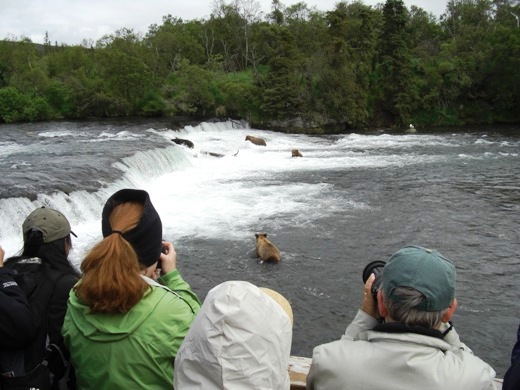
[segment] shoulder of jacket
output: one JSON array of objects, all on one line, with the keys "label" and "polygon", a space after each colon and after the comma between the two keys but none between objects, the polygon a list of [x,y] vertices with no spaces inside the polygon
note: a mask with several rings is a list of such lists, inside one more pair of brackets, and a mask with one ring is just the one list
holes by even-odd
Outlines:
[{"label": "shoulder of jacket", "polygon": [[10,269],[5,267],[0,267],[0,276],[7,276],[12,277],[13,274],[13,270]]},{"label": "shoulder of jacket", "polygon": [[17,257],[12,257],[6,260],[5,259],[4,266],[7,268],[15,268],[24,265],[41,265],[43,264],[41,258],[37,257],[33,257],[15,256]]},{"label": "shoulder of jacket", "polygon": [[51,278],[47,279],[47,282],[53,283],[55,287],[54,288],[55,294],[63,294],[68,296],[70,291],[77,282],[78,278],[74,275],[69,273],[58,273]]}]

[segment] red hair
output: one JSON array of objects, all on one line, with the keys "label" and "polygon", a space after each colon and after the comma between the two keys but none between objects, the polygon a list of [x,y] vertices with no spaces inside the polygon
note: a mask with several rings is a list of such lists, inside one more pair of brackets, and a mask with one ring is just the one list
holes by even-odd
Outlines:
[{"label": "red hair", "polygon": [[[83,276],[80,282],[74,289],[77,296],[90,307],[92,313],[100,312],[105,313],[126,313],[140,301],[149,286],[140,276],[141,270],[137,255],[130,243],[123,238],[121,234],[113,233],[94,246],[86,256],[81,265]],[[112,230],[124,233],[137,225],[143,213],[143,205],[135,202],[128,202],[116,206],[111,213],[109,219]]]}]

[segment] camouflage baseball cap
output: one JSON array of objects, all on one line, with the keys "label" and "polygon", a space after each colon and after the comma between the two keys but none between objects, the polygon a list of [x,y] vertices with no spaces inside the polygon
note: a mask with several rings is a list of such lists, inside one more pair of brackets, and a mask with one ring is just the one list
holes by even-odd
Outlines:
[{"label": "camouflage baseball cap", "polygon": [[77,237],[75,233],[71,231],[70,224],[64,215],[58,211],[50,208],[42,207],[30,213],[23,223],[22,228],[25,242],[27,234],[30,230],[35,229],[41,231],[43,235],[43,240],[45,244],[65,237],[71,234]]}]

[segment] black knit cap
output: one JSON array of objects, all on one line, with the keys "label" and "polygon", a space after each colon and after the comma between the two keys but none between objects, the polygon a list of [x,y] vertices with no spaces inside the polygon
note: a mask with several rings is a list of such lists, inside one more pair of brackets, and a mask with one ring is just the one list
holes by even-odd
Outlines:
[{"label": "black knit cap", "polygon": [[103,237],[107,237],[114,232],[109,222],[109,218],[112,211],[116,206],[123,203],[134,202],[140,203],[144,205],[143,214],[136,227],[124,233],[117,232],[132,245],[138,256],[139,262],[147,268],[159,260],[162,247],[162,224],[159,216],[152,204],[148,193],[144,190],[130,189],[123,189],[113,194],[107,201],[103,209],[102,216],[102,231]]}]

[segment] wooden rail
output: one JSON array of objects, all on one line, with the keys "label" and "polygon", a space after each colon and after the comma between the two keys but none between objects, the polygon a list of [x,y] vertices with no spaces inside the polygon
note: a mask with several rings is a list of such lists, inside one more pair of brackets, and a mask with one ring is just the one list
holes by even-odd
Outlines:
[{"label": "wooden rail", "polygon": [[302,390],[306,389],[306,379],[311,363],[311,359],[309,358],[295,356],[291,356],[289,360],[289,374],[291,382],[290,390]]}]

